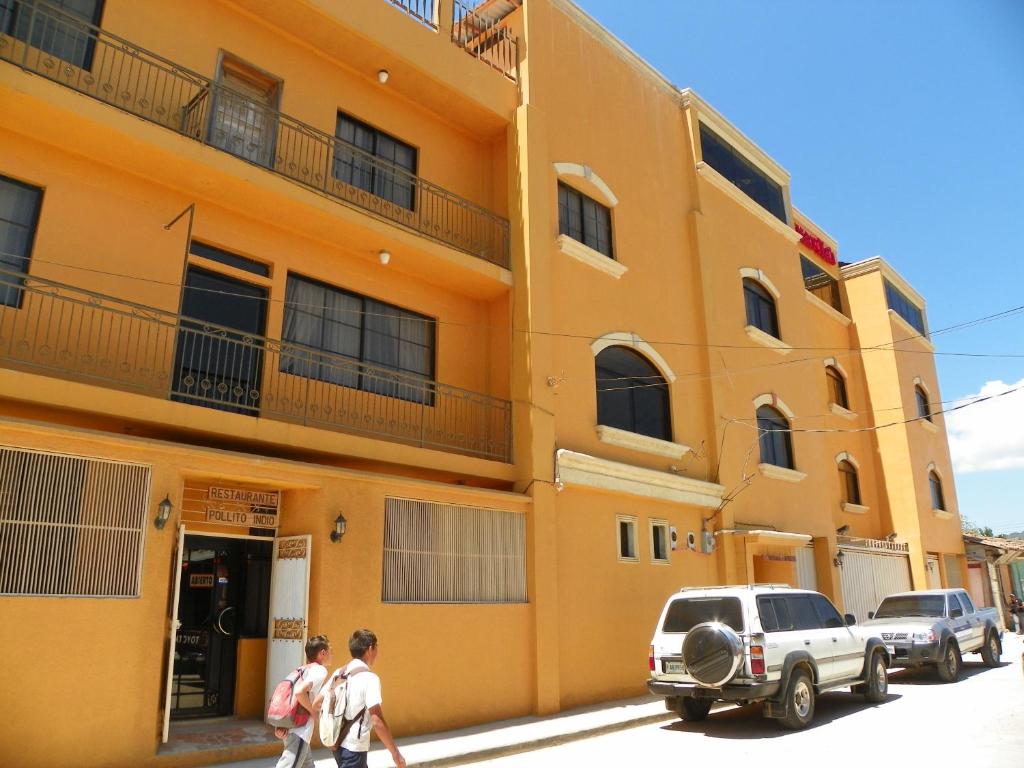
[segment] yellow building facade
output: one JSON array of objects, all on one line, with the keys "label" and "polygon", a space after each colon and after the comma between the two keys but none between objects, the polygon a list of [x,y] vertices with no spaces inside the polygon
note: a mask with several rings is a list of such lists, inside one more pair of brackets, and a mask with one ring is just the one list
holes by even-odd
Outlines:
[{"label": "yellow building facade", "polygon": [[[341,662],[350,631],[366,625],[378,632],[389,720],[400,735],[426,732],[642,693],[648,637],[666,595],[684,585],[773,581],[816,588],[859,617],[887,590],[965,583],[966,566],[924,299],[882,258],[842,264],[837,242],[792,205],[789,174],[699,95],[670,83],[567,0],[423,0],[185,0],[176,4],[99,0],[69,7],[19,0],[0,12],[0,674],[8,710],[44,711],[53,692],[16,683],[24,668],[40,663],[69,672],[65,694],[81,711],[55,740],[42,717],[0,731],[0,752],[36,764],[190,766],[274,752],[260,721],[269,687],[300,663],[305,636],[327,633]],[[81,754],[100,725],[119,734]]]}]

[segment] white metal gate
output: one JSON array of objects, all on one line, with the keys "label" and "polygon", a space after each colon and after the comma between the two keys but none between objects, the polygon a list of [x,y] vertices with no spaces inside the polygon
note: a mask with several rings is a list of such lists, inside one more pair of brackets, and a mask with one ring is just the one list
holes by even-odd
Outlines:
[{"label": "white metal gate", "polygon": [[908,554],[901,549],[906,545],[897,545],[882,541],[864,540],[864,546],[840,545],[839,550],[842,555],[842,582],[845,612],[854,614],[858,621],[866,621],[869,612],[876,609],[883,598],[891,594],[911,590],[911,581]]},{"label": "white metal gate", "polygon": [[927,573],[928,589],[941,589],[941,578],[939,568],[938,555],[927,555]]},{"label": "white metal gate", "polygon": [[796,548],[797,588],[817,591],[817,584],[814,551],[812,546]]}]

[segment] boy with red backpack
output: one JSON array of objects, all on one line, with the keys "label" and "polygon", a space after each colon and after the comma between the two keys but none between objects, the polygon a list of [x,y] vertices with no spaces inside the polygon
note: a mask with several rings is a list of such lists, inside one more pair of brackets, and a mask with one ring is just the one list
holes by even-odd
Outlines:
[{"label": "boy with red backpack", "polygon": [[314,705],[322,686],[328,675],[327,665],[331,659],[331,647],[325,635],[310,637],[305,646],[306,664],[289,674],[288,682],[292,684],[291,702],[295,705],[293,720],[297,725],[290,728],[277,727],[274,734],[284,740],[284,748],[276,768],[313,768],[310,743],[312,738],[316,709]]}]

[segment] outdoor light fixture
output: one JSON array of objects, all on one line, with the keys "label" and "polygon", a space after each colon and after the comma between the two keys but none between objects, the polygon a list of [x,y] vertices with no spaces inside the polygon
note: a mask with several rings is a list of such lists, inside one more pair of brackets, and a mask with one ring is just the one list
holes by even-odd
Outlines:
[{"label": "outdoor light fixture", "polygon": [[387,265],[391,258],[391,253],[387,250],[381,249],[378,254],[381,265]]},{"label": "outdoor light fixture", "polygon": [[338,543],[346,532],[347,523],[346,519],[343,515],[339,513],[334,522],[334,528],[330,535],[331,542]]},{"label": "outdoor light fixture", "polygon": [[848,532],[850,527],[847,523],[837,528],[836,531],[837,535],[842,536],[846,535]]},{"label": "outdoor light fixture", "polygon": [[895,532],[891,533],[886,536],[886,540],[891,543],[895,541],[897,537],[897,535]]},{"label": "outdoor light fixture", "polygon": [[377,73],[377,78],[380,83],[383,84],[387,83],[390,75],[389,71],[386,69],[380,69]]},{"label": "outdoor light fixture", "polygon": [[165,526],[170,516],[173,506],[172,502],[170,501],[169,496],[165,495],[165,498],[158,504],[157,515],[154,521],[154,525],[158,530],[162,530]]},{"label": "outdoor light fixture", "polygon": [[834,567],[841,568],[845,554],[842,550],[839,550],[833,560]]}]

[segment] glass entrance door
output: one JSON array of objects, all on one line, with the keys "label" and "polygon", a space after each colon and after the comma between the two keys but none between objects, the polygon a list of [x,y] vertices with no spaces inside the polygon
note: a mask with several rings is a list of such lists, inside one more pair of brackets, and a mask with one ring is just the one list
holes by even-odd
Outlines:
[{"label": "glass entrance door", "polygon": [[271,541],[186,536],[182,556],[178,612],[179,627],[176,636],[171,689],[171,719],[232,715],[234,711],[234,701],[238,638],[249,636],[265,636],[269,596]]}]

